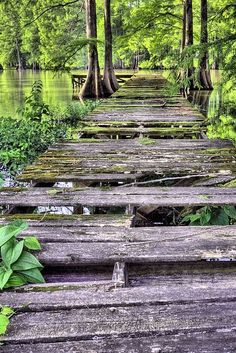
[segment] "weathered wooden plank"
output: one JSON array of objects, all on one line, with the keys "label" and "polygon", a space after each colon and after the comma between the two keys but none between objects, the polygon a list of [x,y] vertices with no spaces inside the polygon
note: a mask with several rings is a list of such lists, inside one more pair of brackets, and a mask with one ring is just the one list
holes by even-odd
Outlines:
[{"label": "weathered wooden plank", "polygon": [[[225,154],[207,154],[205,155],[196,153],[195,158],[193,154],[189,154],[185,153],[177,155],[167,153],[163,156],[150,153],[149,159],[144,157],[149,157],[145,152],[143,156],[135,155],[128,155],[128,153],[123,156],[118,154],[116,155],[112,155],[101,156],[101,158],[94,156],[90,156],[89,158],[81,157],[78,158],[72,154],[68,155],[63,158],[63,154],[53,155],[44,155],[32,166],[27,167],[29,170],[37,164],[40,168],[43,163],[50,161],[51,164],[56,166],[60,164],[60,156],[61,158],[61,166],[71,164],[76,166],[81,169],[83,168],[98,167],[106,166],[115,169],[115,166],[120,166],[132,163],[134,169],[135,168],[143,169],[152,167],[154,171],[163,165],[169,164],[177,167],[189,162],[193,166],[204,164],[208,164],[213,165],[219,163],[227,165],[232,162],[232,169],[236,163],[236,157],[233,155]],[[49,169],[50,165],[48,165]]]},{"label": "weathered wooden plank", "polygon": [[104,118],[108,120],[111,119],[115,119],[119,121],[121,119],[125,119],[123,120],[129,119],[134,121],[138,120],[151,121],[169,121],[173,120],[173,121],[181,119],[184,121],[206,121],[202,114],[197,111],[184,108],[183,111],[178,107],[174,108],[172,107],[156,109],[150,107],[149,110],[146,107],[145,110],[133,109],[130,108],[126,111],[116,110],[116,109],[104,111],[105,112],[95,110],[85,119],[100,119],[104,120]]},{"label": "weathered wooden plank", "polygon": [[82,133],[90,135],[95,135],[99,134],[108,135],[119,135],[138,134],[142,134],[146,136],[166,136],[170,137],[172,136],[177,138],[179,136],[196,136],[196,134],[200,134],[204,127],[194,127],[196,126],[188,127],[172,127],[168,128],[156,127],[151,128],[147,127],[121,127],[117,128],[113,126],[108,127],[96,126],[85,126],[77,130],[78,133]]},{"label": "weathered wooden plank", "polygon": [[235,169],[235,149],[229,148],[201,150],[191,151],[193,150],[162,150],[143,145],[139,148],[110,150],[103,146],[96,148],[98,144],[90,146],[86,143],[87,153],[83,143],[71,147],[71,150],[57,149],[51,149],[39,158],[33,166],[28,166],[21,176],[18,176],[19,180],[35,180],[43,182],[50,181],[96,181],[133,182],[145,176],[148,177],[148,173],[164,174],[168,173],[169,176],[177,174],[182,175],[199,174],[199,178],[204,173],[209,173],[213,177],[230,175]]},{"label": "weathered wooden plank", "polygon": [[[92,232],[91,228],[95,228],[98,233],[99,228],[103,228],[107,229],[111,228],[116,235],[117,230],[114,228],[130,228],[132,223],[133,216],[121,214],[115,214],[81,215],[73,214],[75,215],[39,214],[9,214],[0,216],[0,225],[2,225],[12,221],[22,219],[27,221],[29,228],[24,234],[31,233],[37,233],[40,238],[40,232],[46,231],[48,229],[50,234],[61,231],[60,236],[64,239],[69,241],[73,237],[72,233],[77,231],[81,231],[81,236],[83,232],[88,232],[85,228],[89,228]],[[70,231],[70,235],[61,234],[65,231],[66,233],[67,230]],[[51,240],[56,239],[52,234]]]},{"label": "weathered wooden plank", "polygon": [[113,264],[116,262],[139,263],[176,262],[191,261],[236,261],[236,249],[235,247],[236,235],[228,236],[226,233],[216,237],[209,235],[202,236],[190,237],[185,238],[177,235],[176,238],[170,240],[155,236],[155,229],[152,233],[152,238],[147,237],[147,241],[140,241],[136,242],[127,236],[128,241],[120,242],[94,242],[48,243],[43,244],[42,249],[38,255],[41,262],[47,266],[73,266],[89,264],[89,265],[102,264]]},{"label": "weathered wooden plank", "polygon": [[[52,243],[98,243],[113,242],[121,243],[128,242],[128,244],[133,243],[137,246],[139,242],[145,244],[149,242],[169,244],[180,243],[185,244],[192,243],[192,247],[197,249],[200,242],[218,242],[219,245],[228,240],[232,246],[236,232],[236,225],[224,226],[208,226],[204,227],[198,226],[180,226],[131,228],[131,221],[132,217],[128,216],[122,218],[122,214],[119,218],[113,220],[112,217],[104,217],[103,215],[83,216],[82,220],[74,220],[66,219],[62,220],[56,219],[44,218],[40,221],[40,215],[34,220],[28,215],[21,215],[21,218],[28,222],[29,228],[21,233],[22,237],[33,234],[39,238],[41,242]],[[18,215],[9,217],[4,217],[0,218],[0,226],[9,222],[9,220],[19,219]]]},{"label": "weathered wooden plank", "polygon": [[[40,161],[46,158],[51,158],[51,160],[57,162],[57,158],[61,157],[62,162],[73,159],[74,162],[80,163],[85,160],[97,160],[106,161],[107,159],[111,159],[115,161],[119,158],[120,162],[127,160],[132,160],[136,161],[139,157],[143,162],[147,156],[151,160],[157,158],[161,161],[165,161],[170,158],[179,161],[188,159],[193,162],[194,157],[198,161],[205,162],[204,158],[206,158],[208,162],[213,162],[225,158],[227,163],[227,158],[233,159],[236,158],[234,154],[236,150],[235,148],[218,148],[198,149],[194,152],[192,149],[184,150],[179,149],[175,150],[169,149],[163,150],[159,150],[155,148],[149,149],[155,142],[155,140],[141,140],[143,143],[139,150],[135,148],[129,151],[125,150],[121,148],[116,151],[106,151],[106,146],[100,146],[100,149],[96,150],[90,146],[88,148],[89,156],[84,156],[84,143],[80,143],[73,149],[66,151],[55,149],[51,149],[43,154],[38,160]],[[104,147],[104,150],[101,148]]]},{"label": "weathered wooden plank", "polygon": [[197,128],[201,128],[202,126],[206,126],[206,123],[202,120],[191,121],[180,119],[176,119],[172,121],[171,119],[162,121],[151,120],[147,121],[141,119],[131,120],[121,120],[113,119],[109,120],[108,121],[106,117],[102,117],[104,118],[102,119],[97,120],[96,118],[90,119],[88,119],[89,125],[92,126],[114,127],[131,128],[136,128],[141,127],[146,129],[149,128],[161,129],[166,128],[164,129],[177,128],[193,128],[194,131]]},{"label": "weathered wooden plank", "polygon": [[[200,178],[205,177],[229,177],[233,180],[236,170],[235,157],[220,157],[212,158],[209,156],[202,164],[200,161],[194,162],[187,158],[182,161],[175,161],[168,157],[162,160],[154,159],[147,160],[137,159],[137,161],[130,159],[123,161],[109,159],[105,160],[78,160],[75,158],[64,158],[64,159],[53,157],[39,159],[34,165],[28,167],[18,178],[18,180],[44,182],[68,181],[111,182],[117,182],[134,183],[145,178],[146,182],[154,180],[158,183],[158,179],[162,176],[169,177],[178,175],[181,181],[181,176]],[[207,162],[209,160],[214,162]]]},{"label": "weathered wooden plank", "polygon": [[234,353],[236,350],[236,346],[235,333],[234,329],[224,329],[214,332],[193,332],[185,334],[181,333],[169,334],[166,336],[155,335],[155,334],[142,337],[141,333],[139,338],[135,337],[97,339],[81,341],[68,341],[52,343],[40,343],[32,345],[28,344],[10,345],[4,346],[4,353],[15,353],[17,348],[18,352],[31,353],[62,353],[66,352],[75,353],[125,353],[181,353]]},{"label": "weathered wooden plank", "polygon": [[196,114],[190,114],[170,113],[162,114],[155,112],[152,114],[142,113],[130,113],[132,112],[126,113],[124,112],[119,114],[113,111],[105,113],[98,113],[96,111],[89,115],[86,121],[94,121],[98,122],[102,121],[112,122],[114,121],[122,123],[131,123],[135,124],[140,123],[145,123],[147,126],[153,124],[157,125],[160,124],[184,123],[188,124],[201,123],[205,122],[204,118]]},{"label": "weathered wooden plank", "polygon": [[53,171],[49,170],[47,173],[43,173],[43,171],[35,173],[35,170],[33,175],[31,171],[29,174],[25,173],[16,178],[20,181],[32,181],[44,183],[51,182],[55,183],[56,182],[66,182],[70,181],[75,182],[86,182],[91,183],[96,182],[94,183],[101,182],[109,182],[116,183],[120,182],[125,183],[131,183],[136,181],[138,174],[119,174],[115,173],[109,174],[110,173],[105,173],[93,174],[90,170],[90,174],[85,171],[81,173],[73,170],[68,170],[67,173],[62,171]]},{"label": "weathered wooden plank", "polygon": [[167,139],[151,141],[153,142],[147,146],[142,144],[142,139],[124,140],[90,140],[88,141],[82,139],[78,141],[70,141],[63,143],[57,143],[52,146],[48,151],[61,150],[67,151],[70,150],[80,150],[89,148],[94,150],[97,152],[108,152],[120,150],[127,151],[127,149],[134,150],[139,150],[141,151],[148,148],[150,151],[160,149],[165,151],[168,150],[189,150],[210,149],[233,148],[233,146],[231,142],[227,140],[188,140],[190,139],[174,140]]},{"label": "weathered wooden plank", "polygon": [[9,327],[8,334],[2,338],[2,342],[17,343],[27,343],[52,342],[68,340],[79,340],[103,337],[111,338],[114,337],[140,337],[140,335],[151,334],[164,335],[169,334],[201,332],[214,332],[222,330],[226,330],[230,332],[236,324],[236,302],[218,303],[199,303],[178,305],[175,304],[167,305],[135,306],[127,307],[122,306],[118,307],[79,309],[61,311],[24,313],[13,316]]},{"label": "weathered wooden plank", "polygon": [[236,205],[236,188],[199,187],[125,187],[118,187],[109,189],[89,188],[68,189],[58,188],[0,188],[0,205],[25,206],[77,206],[81,205],[86,206],[111,207],[124,207],[128,205],[135,207],[142,206],[166,206],[173,207],[181,206],[228,205]]},{"label": "weathered wooden plank", "polygon": [[236,300],[236,275],[232,274],[221,278],[216,276],[200,275],[191,276],[184,283],[178,282],[174,276],[169,276],[168,281],[164,282],[160,277],[159,281],[159,285],[153,286],[130,287],[124,288],[118,287],[114,281],[106,282],[89,282],[73,284],[74,283],[34,286],[26,286],[20,291],[10,291],[1,293],[1,305],[5,305],[13,307],[20,312],[39,311],[91,308],[115,306],[154,305],[161,305],[174,303],[183,304],[215,302],[227,302]]},{"label": "weathered wooden plank", "polygon": [[[28,170],[35,169],[39,171],[48,167],[48,170],[56,168],[64,169],[62,168],[68,168],[68,172],[70,172],[70,166],[76,170],[83,172],[90,168],[98,169],[102,172],[112,173],[112,171],[117,173],[128,171],[143,171],[147,170],[155,172],[162,168],[165,169],[166,167],[180,169],[182,166],[186,171],[186,165],[190,164],[189,169],[198,167],[200,169],[214,170],[214,166],[219,168],[225,165],[225,169],[234,170],[236,165],[236,156],[224,155],[218,156],[210,155],[205,157],[205,160],[203,155],[197,156],[194,161],[191,156],[184,155],[178,156],[166,155],[166,157],[156,156],[150,156],[150,159],[145,159],[145,156],[129,156],[119,159],[118,155],[110,158],[106,157],[100,159],[92,158],[85,159],[68,156],[60,161],[60,154],[58,158],[51,156],[47,160],[47,156],[41,158],[32,166],[28,167]],[[50,160],[51,165],[47,164]],[[232,168],[230,165],[232,162]]]}]

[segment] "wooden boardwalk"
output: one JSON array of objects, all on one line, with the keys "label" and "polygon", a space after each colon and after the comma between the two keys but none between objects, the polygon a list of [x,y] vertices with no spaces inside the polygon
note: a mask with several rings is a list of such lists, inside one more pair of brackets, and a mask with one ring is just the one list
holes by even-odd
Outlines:
[{"label": "wooden boardwalk", "polygon": [[[0,304],[13,306],[17,311],[17,315],[13,316],[7,335],[1,338],[3,352],[45,353],[76,352],[86,353],[126,352],[135,353],[225,353],[236,352],[236,225],[220,226],[177,226],[174,219],[185,207],[236,205],[236,150],[230,141],[206,139],[206,119],[179,95],[170,95],[166,87],[168,82],[159,75],[143,76],[139,74],[128,81],[109,99],[102,102],[79,129],[74,131],[72,140],[58,143],[52,146],[19,176],[19,180],[31,182],[31,188],[0,188],[0,204],[9,210],[0,219],[1,224],[20,218],[28,220],[29,228],[21,236],[36,235],[42,243],[42,250],[38,254],[38,259],[45,265],[44,274],[47,284],[31,285],[2,292],[0,296]],[[56,207],[58,214],[46,214],[50,207]],[[168,219],[167,225],[158,215],[158,211]],[[63,208],[69,209],[71,214],[59,214]]]}]

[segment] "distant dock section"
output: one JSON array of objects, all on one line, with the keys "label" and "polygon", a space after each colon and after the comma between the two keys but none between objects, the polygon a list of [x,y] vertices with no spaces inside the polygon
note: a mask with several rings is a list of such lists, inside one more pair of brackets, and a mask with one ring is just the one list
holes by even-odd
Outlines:
[{"label": "distant dock section", "polygon": [[[72,77],[72,83],[73,91],[77,91],[80,90],[80,89],[84,83],[87,75],[86,73],[81,73],[83,74],[72,74],[71,79]],[[122,73],[116,74],[117,81],[120,83],[124,83],[129,79],[136,73],[134,72],[130,72],[132,73]]]}]

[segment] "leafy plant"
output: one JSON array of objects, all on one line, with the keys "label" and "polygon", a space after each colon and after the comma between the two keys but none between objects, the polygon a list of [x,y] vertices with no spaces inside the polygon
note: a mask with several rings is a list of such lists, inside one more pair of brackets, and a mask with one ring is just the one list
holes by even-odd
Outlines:
[{"label": "leafy plant", "polygon": [[221,207],[213,206],[206,206],[199,209],[194,213],[191,213],[187,215],[183,218],[181,223],[185,223],[186,222],[191,225],[199,225],[203,226],[208,225],[225,225],[234,224],[236,221],[236,208],[233,206],[225,206]]},{"label": "leafy plant", "polygon": [[0,312],[0,336],[6,333],[6,331],[10,322],[10,318],[13,316],[15,312],[14,311],[11,307],[6,306],[2,306]]},{"label": "leafy plant", "polygon": [[97,101],[88,100],[82,103],[77,101],[75,101],[71,102],[71,103],[64,107],[62,106],[58,106],[50,108],[53,118],[54,119],[60,122],[62,122],[74,127],[78,125],[84,117],[88,115],[93,109],[95,109],[99,103],[98,99]]},{"label": "leafy plant", "polygon": [[64,137],[66,133],[66,128],[65,124],[57,124],[57,122],[51,119],[43,122],[35,121],[29,121],[25,119],[19,120],[11,118],[0,118],[0,142],[1,140],[0,155],[1,163],[7,167],[9,171],[13,174],[19,169],[20,169],[30,162],[32,162],[39,154],[44,152],[50,144]]},{"label": "leafy plant", "polygon": [[0,172],[0,189],[2,187],[4,183],[3,176]]},{"label": "leafy plant", "polygon": [[16,238],[23,230],[27,229],[28,225],[25,221],[15,221],[7,225],[0,227],[0,246],[1,252],[0,275],[0,289],[24,285],[27,283],[43,283],[44,279],[40,272],[43,267],[34,255],[33,255],[25,249],[34,250],[40,250],[41,246],[36,237],[28,237],[18,241]]},{"label": "leafy plant", "polygon": [[41,80],[39,80],[34,82],[32,86],[31,93],[28,97],[25,98],[23,108],[18,110],[22,115],[23,118],[31,120],[41,121],[44,115],[49,116],[50,114],[50,110],[48,105],[43,102],[42,97],[42,91],[43,85]]},{"label": "leafy plant", "polygon": [[1,162],[8,170],[13,175],[21,170],[26,165],[34,160],[38,155],[42,153],[53,143],[70,135],[70,130],[72,126],[74,127],[91,111],[96,107],[99,101],[88,101],[83,104],[78,102],[74,102],[63,108],[59,107],[50,108],[42,100],[41,94],[42,84],[40,81],[36,81],[33,85],[30,96],[26,97],[23,109],[21,111],[22,115],[21,119],[0,117],[0,139],[1,143],[0,152],[0,158]]}]

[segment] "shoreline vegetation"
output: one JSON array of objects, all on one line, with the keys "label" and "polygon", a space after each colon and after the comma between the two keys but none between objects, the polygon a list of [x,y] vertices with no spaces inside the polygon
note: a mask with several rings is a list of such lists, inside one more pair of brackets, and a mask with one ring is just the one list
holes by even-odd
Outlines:
[{"label": "shoreline vegetation", "polygon": [[77,101],[71,103],[64,107],[51,107],[43,102],[42,97],[42,81],[36,81],[32,87],[31,94],[25,98],[23,107],[18,111],[20,118],[4,117],[0,117],[0,139],[1,143],[0,154],[0,162],[1,160],[0,170],[7,171],[12,178],[18,173],[28,164],[32,163],[38,155],[42,154],[50,145],[57,141],[62,140],[70,136],[72,128],[79,127],[85,117],[98,105],[98,101],[92,101],[88,100],[83,103]]}]

